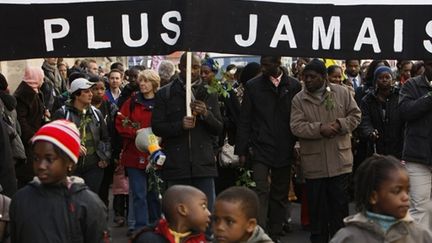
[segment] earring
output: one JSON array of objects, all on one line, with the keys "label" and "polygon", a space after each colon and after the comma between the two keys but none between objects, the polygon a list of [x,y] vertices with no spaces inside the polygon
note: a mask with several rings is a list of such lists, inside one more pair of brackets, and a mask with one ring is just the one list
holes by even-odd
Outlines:
[{"label": "earring", "polygon": [[71,172],[72,171],[72,167],[68,167],[68,172]]}]

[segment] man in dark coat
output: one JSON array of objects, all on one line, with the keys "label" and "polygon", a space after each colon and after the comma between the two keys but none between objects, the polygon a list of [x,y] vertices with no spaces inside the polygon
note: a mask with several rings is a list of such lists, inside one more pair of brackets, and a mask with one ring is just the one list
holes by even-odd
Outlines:
[{"label": "man in dark coat", "polygon": [[[267,218],[269,223],[267,227],[272,238],[277,241],[282,233],[282,226],[285,216],[285,209],[288,202],[289,180],[294,147],[296,140],[290,129],[291,100],[301,89],[301,85],[297,80],[289,76],[281,67],[281,57],[261,56],[262,75],[248,81],[245,88],[239,121],[237,129],[236,152],[240,157],[240,162],[244,163],[249,152],[254,179],[256,183],[256,191],[260,200],[260,209],[258,221],[261,227],[266,228]],[[269,174],[271,178],[270,185],[268,179]]]},{"label": "man in dark coat", "polygon": [[186,70],[186,53],[181,58],[179,63],[180,75],[169,84],[165,86],[156,93],[155,101],[155,105],[152,116],[152,127],[154,134],[162,138],[164,151],[167,157],[162,169],[162,174],[164,179],[169,187],[173,185],[190,185],[199,189],[205,193],[208,199],[208,208],[211,209],[215,198],[214,179],[217,175],[215,156],[213,152],[212,141],[213,137],[220,134],[223,126],[218,101],[217,94],[209,94],[205,86],[200,77],[201,60],[197,55],[193,55],[192,60],[192,83],[193,100],[190,105],[193,113],[192,117],[186,116],[185,96]]},{"label": "man in dark coat", "polygon": [[432,227],[431,223],[432,217],[430,210],[431,199],[432,159],[432,81],[432,60],[424,60],[425,71],[423,75],[414,77],[410,79],[402,86],[399,97],[399,104],[400,114],[402,118],[406,123],[405,130],[405,137],[402,155],[402,160],[406,161],[406,165],[410,180],[410,197],[412,208],[409,210],[413,218],[429,229]]}]

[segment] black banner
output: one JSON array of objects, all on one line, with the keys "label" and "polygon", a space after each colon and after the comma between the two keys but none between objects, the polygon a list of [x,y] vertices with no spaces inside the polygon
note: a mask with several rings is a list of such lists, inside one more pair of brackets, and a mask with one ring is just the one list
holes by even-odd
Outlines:
[{"label": "black banner", "polygon": [[432,5],[363,5],[337,6],[329,4],[306,4],[248,1],[241,0],[142,0],[138,1],[119,1],[49,4],[0,4],[0,60],[7,60],[42,57],[116,56],[163,55],[179,50],[203,51],[244,54],[264,54],[290,56],[321,57],[338,59],[353,58],[425,59],[432,58]]}]

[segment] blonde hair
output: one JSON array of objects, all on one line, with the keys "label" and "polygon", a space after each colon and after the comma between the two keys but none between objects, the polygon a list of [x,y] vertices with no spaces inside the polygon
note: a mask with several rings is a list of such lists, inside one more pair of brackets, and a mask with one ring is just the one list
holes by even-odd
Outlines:
[{"label": "blonde hair", "polygon": [[138,78],[138,83],[144,80],[147,80],[151,82],[152,84],[153,90],[155,93],[158,89],[160,85],[160,77],[155,70],[147,69],[140,72],[139,71]]}]

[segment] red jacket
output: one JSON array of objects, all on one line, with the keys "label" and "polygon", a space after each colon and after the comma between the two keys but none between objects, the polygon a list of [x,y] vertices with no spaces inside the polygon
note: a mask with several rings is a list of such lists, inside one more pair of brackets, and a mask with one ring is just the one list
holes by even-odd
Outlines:
[{"label": "red jacket", "polygon": [[136,148],[135,143],[136,131],[142,128],[151,127],[151,119],[154,100],[144,100],[142,93],[134,93],[122,106],[116,117],[115,125],[118,132],[123,140],[123,148],[120,160],[123,166],[141,169],[145,169],[148,162],[148,153],[141,152]]}]

